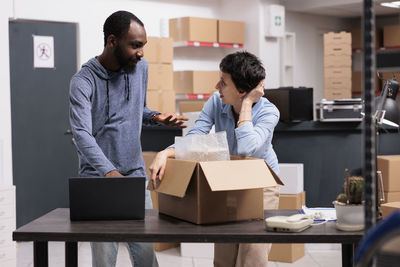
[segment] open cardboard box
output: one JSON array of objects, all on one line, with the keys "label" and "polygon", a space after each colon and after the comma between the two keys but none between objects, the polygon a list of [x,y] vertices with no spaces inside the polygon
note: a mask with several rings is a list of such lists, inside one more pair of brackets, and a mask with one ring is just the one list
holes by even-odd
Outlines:
[{"label": "open cardboard box", "polygon": [[168,215],[184,220],[198,224],[222,223],[225,222],[264,218],[263,201],[263,188],[275,186],[278,184],[283,185],[279,178],[266,163],[263,159],[259,159],[235,157],[231,157],[231,161],[215,161],[201,162],[172,159],[168,159],[164,176],[155,190],[150,182],[148,189],[158,192],[159,202],[159,212]]}]

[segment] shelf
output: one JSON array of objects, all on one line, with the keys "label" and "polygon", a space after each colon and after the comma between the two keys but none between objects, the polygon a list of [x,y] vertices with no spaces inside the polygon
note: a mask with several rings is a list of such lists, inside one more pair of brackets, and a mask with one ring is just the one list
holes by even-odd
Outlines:
[{"label": "shelf", "polygon": [[174,42],[173,46],[176,47],[214,47],[219,48],[217,47],[234,48],[243,48],[243,44],[237,44],[225,43],[207,42],[188,41],[184,41],[180,42]]},{"label": "shelf", "polygon": [[176,100],[205,100],[211,97],[211,94],[177,94],[176,96]]},{"label": "shelf", "polygon": [[[397,46],[393,47],[383,47],[375,48],[375,51],[378,52],[395,52],[400,51],[400,46]],[[356,49],[352,49],[352,53],[360,53],[364,50],[362,49],[358,48]]]}]

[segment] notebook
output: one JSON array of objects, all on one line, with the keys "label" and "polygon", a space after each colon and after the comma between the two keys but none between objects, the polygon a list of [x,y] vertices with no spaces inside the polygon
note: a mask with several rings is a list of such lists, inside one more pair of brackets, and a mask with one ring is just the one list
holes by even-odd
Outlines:
[{"label": "notebook", "polygon": [[69,193],[70,215],[71,221],[82,220],[140,220],[144,219],[145,205],[145,177],[121,177],[117,178],[103,177],[87,177],[85,178],[69,178]]}]

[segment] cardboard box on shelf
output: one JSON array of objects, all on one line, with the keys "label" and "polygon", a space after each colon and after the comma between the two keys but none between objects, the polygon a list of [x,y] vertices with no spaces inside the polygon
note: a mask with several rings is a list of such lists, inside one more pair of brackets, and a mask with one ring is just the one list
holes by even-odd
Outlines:
[{"label": "cardboard box on shelf", "polygon": [[324,68],[324,78],[343,79],[341,78],[347,79],[351,79],[352,75],[351,68],[347,67],[341,67],[343,68],[338,67],[336,68]]},{"label": "cardboard box on shelf", "polygon": [[352,53],[351,46],[347,44],[328,44],[324,46],[324,56],[328,56],[331,55],[335,56],[346,55],[351,56]]},{"label": "cardboard box on shelf", "polygon": [[278,209],[301,209],[303,204],[304,206],[306,202],[305,201],[306,195],[304,190],[303,192],[296,194],[280,194],[279,201],[279,205]]},{"label": "cardboard box on shelf", "polygon": [[[279,178],[269,167],[264,160],[248,158],[232,157],[231,161],[216,161],[200,162],[172,159],[168,159],[164,177],[155,191],[159,193],[159,212],[167,215],[198,224],[218,223],[254,219],[264,219],[263,200],[263,188],[274,186],[282,183]],[[149,184],[149,189],[154,190],[151,184]],[[247,174],[251,172],[251,177]]]},{"label": "cardboard box on shelf", "polygon": [[173,88],[177,94],[210,94],[215,92],[215,87],[220,78],[219,77],[219,71],[175,71],[173,76],[174,80],[174,84]]},{"label": "cardboard box on shelf", "polygon": [[245,38],[245,22],[241,21],[218,20],[218,31],[217,29],[218,35],[218,42],[221,43],[229,43],[240,44],[244,44]]},{"label": "cardboard box on shelf", "polygon": [[339,56],[331,55],[326,55],[328,56],[324,56],[324,67],[327,68],[338,68],[347,67],[351,68],[352,63],[352,59],[350,55],[337,55]]},{"label": "cardboard box on shelf", "polygon": [[400,210],[400,202],[391,202],[389,203],[381,204],[382,217],[385,218],[393,212],[397,210],[397,211]]},{"label": "cardboard box on shelf", "polygon": [[146,104],[151,110],[158,111],[162,113],[168,112],[172,112],[175,113],[176,109],[175,91],[155,90],[147,90],[147,93]]},{"label": "cardboard box on shelf", "polygon": [[174,18],[169,20],[169,27],[170,37],[172,37],[174,42],[185,41],[213,42],[217,42],[217,20],[215,19],[204,18],[190,17],[183,17],[179,18]]},{"label": "cardboard box on shelf", "polygon": [[350,33],[342,31],[338,33],[330,32],[323,35],[324,41],[324,46],[335,44],[333,45],[342,44],[346,44],[351,45],[352,41],[352,37]]},{"label": "cardboard box on shelf", "polygon": [[383,31],[383,43],[384,47],[393,47],[400,46],[400,25],[391,25],[387,26],[384,26]]},{"label": "cardboard box on shelf", "polygon": [[285,185],[280,187],[280,194],[298,194],[304,191],[304,179],[303,164],[301,163],[297,164],[291,163],[290,164],[286,163],[281,163],[279,164],[280,176],[282,181]]},{"label": "cardboard box on shelf", "polygon": [[352,83],[351,77],[349,78],[333,78],[325,77],[324,80],[324,90],[332,90],[330,89],[336,90],[334,89],[343,90],[347,90],[351,91],[351,87]]},{"label": "cardboard box on shelf", "polygon": [[151,63],[149,64],[148,75],[148,89],[153,90],[173,90],[173,71],[172,64],[161,64]]},{"label": "cardboard box on shelf", "polygon": [[173,42],[172,38],[147,37],[147,43],[144,47],[144,57],[148,62],[149,63],[162,63],[171,64],[173,59]]},{"label": "cardboard box on shelf", "polygon": [[[361,93],[363,92],[362,85],[362,72],[358,71],[356,72],[352,72],[352,77],[351,75],[352,83],[352,92],[355,93]],[[375,91],[379,91],[381,87],[380,81],[377,75],[375,75]]]},{"label": "cardboard box on shelf", "polygon": [[351,88],[343,89],[330,89],[324,88],[324,98],[329,100],[336,99],[348,99],[352,97],[352,95]]},{"label": "cardboard box on shelf", "polygon": [[377,164],[377,169],[381,171],[382,173],[382,177],[383,181],[384,191],[389,192],[396,191],[400,191],[400,155],[386,155],[384,156],[378,156],[377,159],[378,159]]},{"label": "cardboard box on shelf", "polygon": [[206,100],[182,100],[178,102],[179,112],[180,114],[190,112],[197,112],[201,111],[203,107],[206,102]]},{"label": "cardboard box on shelf", "polygon": [[[349,31],[351,35],[352,45],[352,49],[361,49],[363,48],[362,29],[360,28],[352,28],[354,29],[350,29]],[[382,29],[376,28],[375,31],[375,48],[378,48],[382,46]]]},{"label": "cardboard box on shelf", "polygon": [[[147,151],[143,151],[142,154],[145,164],[145,169],[147,177],[150,177],[150,174],[149,167],[155,157],[157,153],[158,152]],[[162,251],[171,248],[180,246],[179,245],[179,243],[154,243],[154,247],[155,251]],[[158,197],[156,192],[152,191],[151,190],[151,195],[153,207],[153,209],[158,209]]]},{"label": "cardboard box on shelf", "polygon": [[384,192],[385,202],[385,203],[392,202],[400,202],[400,191],[390,191],[388,192]]},{"label": "cardboard box on shelf", "polygon": [[268,260],[270,261],[274,261],[292,263],[301,258],[305,255],[305,249],[304,244],[293,244],[289,243],[289,244],[284,243],[282,244],[272,244],[270,252],[268,256]]}]

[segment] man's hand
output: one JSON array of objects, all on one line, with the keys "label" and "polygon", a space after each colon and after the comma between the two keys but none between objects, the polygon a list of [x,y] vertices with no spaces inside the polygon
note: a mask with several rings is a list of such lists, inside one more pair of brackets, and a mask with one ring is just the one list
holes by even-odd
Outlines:
[{"label": "man's hand", "polygon": [[118,170],[114,170],[112,171],[111,171],[106,174],[105,173],[105,177],[122,177],[124,176],[117,171]]},{"label": "man's hand", "polygon": [[257,87],[252,90],[244,97],[243,101],[247,101],[252,104],[257,102],[264,94],[264,80],[262,80],[257,86]]},{"label": "man's hand", "polygon": [[182,123],[185,123],[183,122],[188,120],[188,117],[179,115],[177,115],[174,113],[161,113],[163,114],[158,114],[154,116],[153,120],[154,122],[168,126],[170,126],[182,128],[186,128],[187,126]]}]

